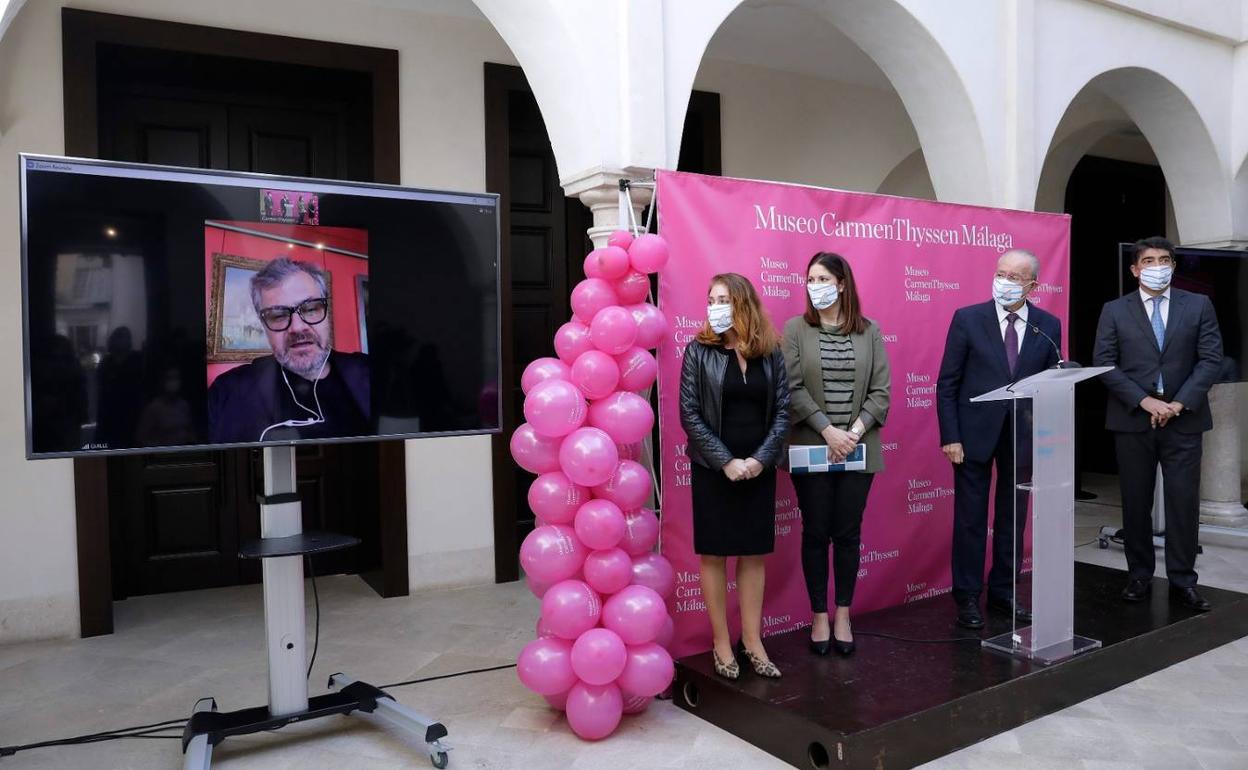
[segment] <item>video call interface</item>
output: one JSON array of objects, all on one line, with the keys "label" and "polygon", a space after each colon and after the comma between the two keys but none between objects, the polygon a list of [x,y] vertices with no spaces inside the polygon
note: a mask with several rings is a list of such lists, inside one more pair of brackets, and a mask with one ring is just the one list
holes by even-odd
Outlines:
[{"label": "video call interface", "polygon": [[497,197],[62,159],[23,157],[24,326],[29,456],[48,456],[492,432],[499,429],[498,211]]}]

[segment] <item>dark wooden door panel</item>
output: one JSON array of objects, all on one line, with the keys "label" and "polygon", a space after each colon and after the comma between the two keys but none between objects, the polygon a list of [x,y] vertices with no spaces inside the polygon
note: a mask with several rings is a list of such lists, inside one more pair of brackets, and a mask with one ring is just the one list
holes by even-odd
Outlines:
[{"label": "dark wooden door panel", "polygon": [[101,143],[106,157],[144,163],[224,169],[228,167],[227,125],[228,113],[225,105],[171,98],[161,99],[119,93],[111,106],[112,117],[102,126]]}]

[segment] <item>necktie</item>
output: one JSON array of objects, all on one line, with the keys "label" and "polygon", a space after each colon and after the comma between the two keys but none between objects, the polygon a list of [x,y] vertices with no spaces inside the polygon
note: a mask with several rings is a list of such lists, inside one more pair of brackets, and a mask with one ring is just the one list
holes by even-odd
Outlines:
[{"label": "necktie", "polygon": [[[1164,296],[1161,295],[1151,298],[1154,305],[1152,315],[1152,326],[1157,343],[1160,351],[1164,344],[1165,329],[1162,316],[1162,303]],[[1157,382],[1157,391],[1159,394],[1164,393],[1163,380],[1160,371]]]},{"label": "necktie", "polygon": [[1013,377],[1017,363],[1019,352],[1018,337],[1015,324],[1019,317],[1017,313],[1011,312],[1006,315],[1007,324],[1004,336],[1004,340],[1005,350],[1010,376]]}]

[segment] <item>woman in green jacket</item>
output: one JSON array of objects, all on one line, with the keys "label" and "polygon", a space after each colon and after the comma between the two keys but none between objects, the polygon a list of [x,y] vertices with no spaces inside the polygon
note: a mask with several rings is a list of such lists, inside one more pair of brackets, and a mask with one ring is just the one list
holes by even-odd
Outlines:
[{"label": "woman in green jacket", "polygon": [[[879,432],[888,415],[890,377],[889,364],[878,325],[863,316],[851,267],[841,255],[821,251],[810,260],[807,271],[807,312],[788,320],[784,330],[784,353],[791,391],[790,445],[828,445],[829,462],[843,461],[859,443],[865,444],[865,470],[803,474],[792,477],[802,514],[802,566],[813,613],[811,650],[825,656],[833,645],[842,656],[855,651],[849,612],[859,568],[861,522],[874,474],[883,469]],[[832,625],[828,615],[828,546],[832,546],[836,609]]]}]

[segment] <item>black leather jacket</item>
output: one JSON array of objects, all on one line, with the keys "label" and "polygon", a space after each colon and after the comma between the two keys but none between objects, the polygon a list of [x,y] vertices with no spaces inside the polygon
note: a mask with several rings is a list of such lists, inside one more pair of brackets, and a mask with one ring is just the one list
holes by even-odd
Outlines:
[{"label": "black leather jacket", "polygon": [[[685,351],[682,366],[680,388],[680,406],[681,424],[688,437],[687,454],[690,460],[713,470],[719,470],[734,457],[719,437],[722,417],[722,388],[729,357],[696,341],[690,341]],[[789,428],[789,390],[783,353],[778,349],[762,359],[765,374],[774,391],[774,398],[769,402],[766,418],[770,425],[767,435],[760,447],[750,455],[765,466],[774,466],[780,460]]]}]

